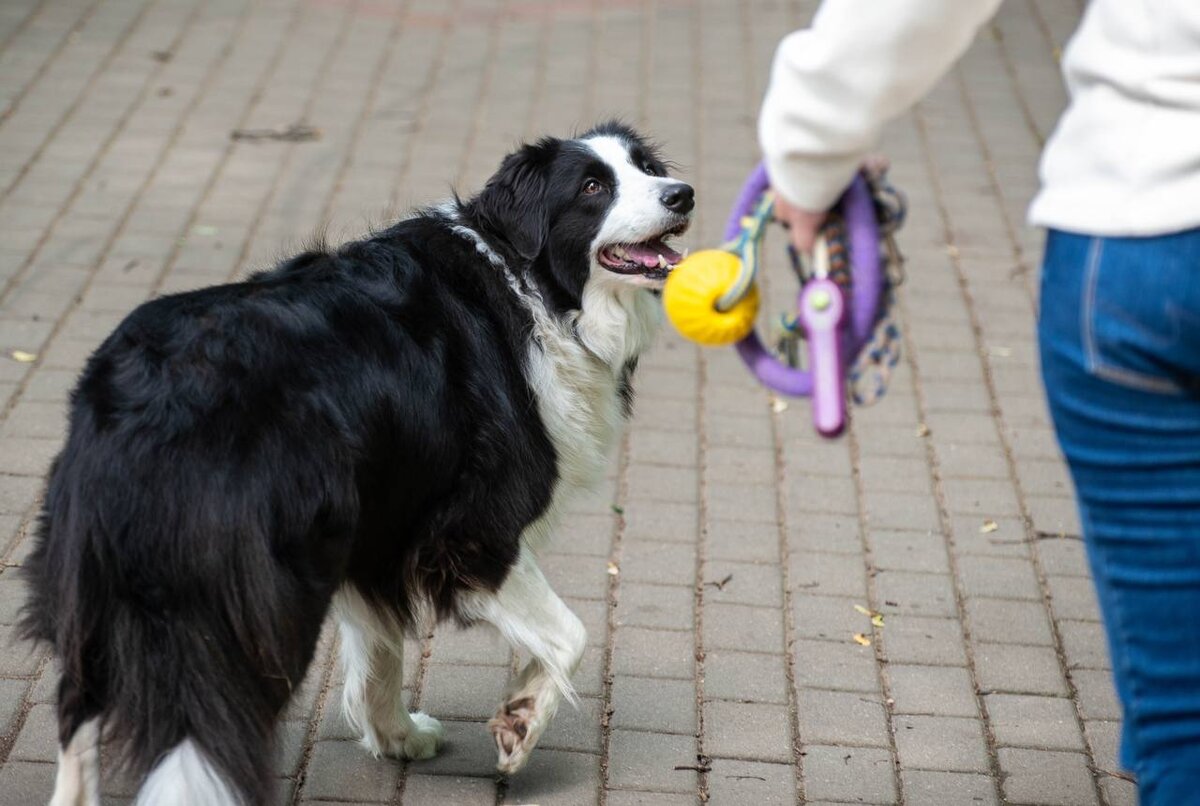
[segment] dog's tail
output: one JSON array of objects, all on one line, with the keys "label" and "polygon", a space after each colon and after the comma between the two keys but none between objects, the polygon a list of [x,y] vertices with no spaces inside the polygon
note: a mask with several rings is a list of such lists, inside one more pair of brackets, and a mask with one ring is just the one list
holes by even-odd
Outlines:
[{"label": "dog's tail", "polygon": [[243,802],[245,797],[234,792],[227,781],[205,754],[192,740],[187,739],[175,747],[161,760],[148,777],[139,792],[134,806],[226,806]]}]

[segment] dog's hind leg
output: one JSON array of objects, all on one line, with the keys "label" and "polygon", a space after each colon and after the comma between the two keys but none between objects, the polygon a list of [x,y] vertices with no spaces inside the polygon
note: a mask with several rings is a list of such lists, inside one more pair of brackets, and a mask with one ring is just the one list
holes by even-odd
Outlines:
[{"label": "dog's hind leg", "polygon": [[100,806],[99,717],[94,717],[81,723],[60,747],[54,792],[49,802],[50,806]]},{"label": "dog's hind leg", "polygon": [[373,607],[352,587],[344,586],[335,596],[335,610],[340,636],[340,656],[345,678],[342,705],[345,718],[361,735],[361,743],[376,757],[383,755],[412,759],[428,759],[436,755],[444,740],[444,730],[437,720],[423,713],[408,714],[403,698],[403,632],[392,616]]},{"label": "dog's hind leg", "polygon": [[574,703],[575,695],[570,679],[578,666],[586,646],[586,632],[581,621],[552,590],[528,549],[523,547],[518,560],[499,590],[491,594],[478,594],[465,598],[462,608],[464,615],[490,622],[500,630],[515,648],[526,652],[532,657],[510,687],[504,702],[489,725],[498,749],[497,770],[509,775],[523,767],[564,697]]}]

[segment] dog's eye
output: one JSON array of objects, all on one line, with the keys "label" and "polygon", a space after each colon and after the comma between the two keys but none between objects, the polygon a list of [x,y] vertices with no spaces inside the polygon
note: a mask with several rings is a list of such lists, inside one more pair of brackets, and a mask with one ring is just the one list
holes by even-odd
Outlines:
[{"label": "dog's eye", "polygon": [[605,190],[605,186],[598,180],[591,178],[584,181],[582,188],[582,193],[585,195],[594,195]]},{"label": "dog's eye", "polygon": [[655,176],[659,175],[652,163],[648,160],[643,160],[641,163],[640,168],[643,172],[649,175]]}]

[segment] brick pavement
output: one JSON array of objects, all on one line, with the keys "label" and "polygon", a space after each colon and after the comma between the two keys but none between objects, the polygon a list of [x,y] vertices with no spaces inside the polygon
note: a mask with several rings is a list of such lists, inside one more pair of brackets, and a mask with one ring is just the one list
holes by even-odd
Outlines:
[{"label": "brick pavement", "polygon": [[[1069,487],[1040,398],[1032,329],[1040,235],[1022,223],[1035,183],[1035,157],[1064,101],[1055,60],[1081,9],[1076,0],[1011,0],[962,62],[919,109],[889,129],[886,146],[912,207],[902,239],[911,267],[900,298],[906,353],[885,404],[856,412],[848,437],[833,443],[814,438],[802,401],[777,412],[728,351],[701,351],[667,335],[643,367],[637,413],[603,491],[576,507],[544,566],[591,633],[579,677],[580,710],[564,708],[526,771],[507,783],[493,779],[494,752],[484,726],[516,662],[488,632],[444,630],[409,647],[408,698],[446,721],[450,742],[438,760],[409,764],[367,759],[339,719],[331,635],[281,727],[279,803],[750,804],[1133,804],[1132,784],[1112,775],[1119,718]],[[617,113],[655,133],[700,192],[693,245],[714,243],[728,202],[755,157],[753,120],[775,40],[811,14],[811,0],[7,0],[0,7],[0,643],[0,805],[35,803],[49,794],[53,771],[52,663],[10,642],[40,478],[62,438],[64,397],[83,359],[128,309],[149,297],[238,277],[324,227],[335,240],[401,209],[478,186],[517,139],[578,128]],[[301,120],[320,128],[317,141],[233,143],[230,130],[283,126]],[[768,271],[769,308],[782,307],[790,285],[777,264]],[[111,803],[129,798],[128,783],[109,782]],[[854,606],[885,614],[876,628]],[[12,349],[37,355],[31,364],[10,359]]]}]

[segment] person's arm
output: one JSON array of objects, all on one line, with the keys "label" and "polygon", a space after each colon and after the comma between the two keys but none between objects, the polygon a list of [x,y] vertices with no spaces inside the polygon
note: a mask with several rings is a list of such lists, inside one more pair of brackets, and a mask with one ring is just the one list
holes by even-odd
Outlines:
[{"label": "person's arm", "polygon": [[968,48],[978,30],[995,12],[1002,0],[824,0],[810,27],[785,37],[776,51],[769,88],[759,118],[759,137],[773,187],[785,202],[781,213],[807,213],[813,219],[833,204],[848,185],[863,159],[878,143],[883,125],[915,104]]}]

